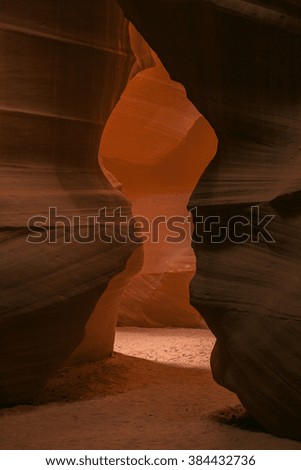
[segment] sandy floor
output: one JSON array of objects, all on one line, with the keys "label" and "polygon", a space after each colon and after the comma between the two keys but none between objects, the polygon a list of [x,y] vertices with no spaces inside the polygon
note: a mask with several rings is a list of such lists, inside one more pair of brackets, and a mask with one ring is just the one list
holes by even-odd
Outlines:
[{"label": "sandy floor", "polygon": [[153,330],[123,328],[116,331],[116,353],[108,361],[63,370],[53,379],[34,405],[0,410],[0,449],[208,449],[301,449],[301,443],[277,438],[262,432],[251,419],[245,417],[236,397],[213,382],[209,367],[209,355],[214,340],[208,330],[161,329]]}]

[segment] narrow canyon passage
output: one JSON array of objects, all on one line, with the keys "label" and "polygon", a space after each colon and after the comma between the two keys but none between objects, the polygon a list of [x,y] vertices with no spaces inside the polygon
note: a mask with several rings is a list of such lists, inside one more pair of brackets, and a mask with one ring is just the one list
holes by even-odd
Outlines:
[{"label": "narrow canyon passage", "polygon": [[[300,180],[300,88],[296,78],[301,77],[300,9],[294,0],[266,0],[263,8],[257,0],[184,0],[20,0],[1,4],[0,45],[3,69],[0,79],[1,158],[0,277],[0,447],[8,449],[250,449],[300,449],[300,369]],[[191,224],[187,204],[196,221],[198,208],[202,219],[217,217],[226,234],[221,243],[212,240],[210,229],[199,245],[195,240],[191,251]],[[245,243],[231,240],[230,222],[238,219],[250,226],[251,234]],[[138,247],[132,215],[142,224],[147,240]],[[82,244],[73,235],[98,227],[98,236]],[[125,244],[114,236],[107,242],[107,231],[114,235],[122,225]],[[268,219],[270,240],[263,237],[262,222]],[[52,219],[50,208],[56,209],[59,216]],[[37,228],[37,217],[45,221]]]},{"label": "narrow canyon passage", "polygon": [[[107,122],[102,138],[100,150],[100,163],[115,176],[109,178],[113,183],[118,185],[114,177],[120,182],[122,191],[133,204],[133,213],[137,220],[143,219],[143,229],[147,234],[147,239],[143,245],[140,259],[136,252],[134,262],[142,264],[136,268],[138,272],[131,277],[119,297],[118,308],[119,319],[117,324],[124,326],[159,327],[165,326],[203,328],[205,324],[200,315],[189,303],[189,283],[195,272],[195,256],[191,247],[191,234],[193,225],[186,207],[191,193],[203,171],[216,153],[217,141],[214,131],[187,98],[184,86],[171,80],[160,60],[134,28],[130,25],[131,45],[141,62],[149,54],[154,62],[149,61],[147,69],[141,71],[131,79]],[[175,225],[171,226],[173,219]]]},{"label": "narrow canyon passage", "polygon": [[[171,79],[161,62],[131,23],[128,27],[131,46],[136,58],[132,76],[115,106],[107,122],[102,135],[98,157],[101,169],[114,188],[119,189],[131,203],[133,214],[139,221],[142,217],[146,224],[147,240],[136,250],[128,261],[126,270],[112,279],[87,324],[83,341],[68,360],[67,364],[76,364],[102,357],[104,346],[100,347],[100,337],[102,345],[113,344],[113,330],[106,340],[103,333],[108,327],[104,320],[103,311],[108,312],[111,322],[115,322],[117,317],[119,326],[206,328],[205,322],[197,311],[189,303],[189,284],[195,272],[195,255],[191,247],[192,221],[186,206],[192,191],[206,167],[216,153],[217,139],[213,129],[187,98],[184,87]],[[168,227],[168,222],[171,218],[180,219],[180,233],[173,233]],[[165,240],[172,236],[172,241]]]}]

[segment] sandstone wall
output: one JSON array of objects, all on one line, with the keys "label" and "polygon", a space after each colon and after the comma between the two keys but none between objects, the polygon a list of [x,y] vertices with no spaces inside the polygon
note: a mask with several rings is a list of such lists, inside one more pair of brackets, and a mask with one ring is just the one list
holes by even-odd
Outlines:
[{"label": "sandstone wall", "polygon": [[[300,79],[301,65],[300,36],[301,14],[299,1],[180,0],[119,0],[126,15],[135,25],[159,56],[173,79],[183,83],[191,100],[216,131],[219,142],[217,153],[192,194],[189,205],[192,210],[197,208],[200,216],[220,216],[222,225],[234,216],[241,215],[250,218],[251,205],[259,206],[261,218],[252,220],[255,243],[212,243],[211,237],[205,237],[204,243],[194,243],[197,259],[197,272],[191,284],[191,302],[201,313],[218,339],[211,359],[214,378],[221,384],[236,392],[242,402],[266,429],[281,436],[301,438],[300,418],[301,412],[300,389],[301,384],[300,323],[300,185],[301,181],[300,160]],[[256,242],[256,234],[260,229],[260,219],[266,215],[276,215],[268,229],[276,243]]]},{"label": "sandstone wall", "polygon": [[[189,304],[189,283],[195,273],[195,258],[191,245],[191,234],[192,224],[188,222],[189,213],[186,208],[192,188],[196,185],[200,175],[216,151],[216,138],[213,130],[188,99],[183,86],[172,80],[156,55],[152,52],[155,65],[142,71],[130,81],[111,115],[104,131],[100,152],[100,156],[105,166],[118,178],[124,192],[132,202],[134,215],[148,221],[150,228],[147,234],[148,239],[143,245],[137,274],[132,276],[119,297],[118,305],[119,325],[126,326],[155,327],[188,327],[197,328],[205,326],[204,321],[196,310]],[[181,232],[173,232],[167,221],[174,217],[178,218],[177,224]],[[156,226],[157,217],[161,217],[160,225]],[[138,57],[143,57],[143,51],[138,51]],[[145,47],[150,51],[149,47],[145,42]],[[142,38],[138,38],[141,45]]]},{"label": "sandstone wall", "polygon": [[[112,351],[117,314],[114,305],[99,299],[111,279],[122,270],[135,247],[132,243],[103,243],[96,237],[96,242],[86,243],[65,242],[63,225],[56,227],[57,243],[28,243],[28,220],[34,216],[42,216],[48,219],[42,233],[48,236],[55,233],[55,220],[48,217],[49,207],[56,207],[59,215],[66,217],[80,216],[79,224],[83,235],[95,225],[86,216],[97,216],[100,208],[105,207],[110,215],[119,206],[125,215],[131,215],[130,203],[117,189],[113,188],[100,169],[98,161],[98,149],[103,129],[128,80],[139,68],[131,48],[127,24],[115,0],[18,0],[1,2],[0,47],[1,60],[0,97],[1,198],[0,333],[0,404],[11,404],[28,400],[40,389],[50,375],[67,360],[77,347],[75,361],[107,357]],[[91,317],[97,317],[97,334]],[[100,220],[101,232],[104,221]]]}]

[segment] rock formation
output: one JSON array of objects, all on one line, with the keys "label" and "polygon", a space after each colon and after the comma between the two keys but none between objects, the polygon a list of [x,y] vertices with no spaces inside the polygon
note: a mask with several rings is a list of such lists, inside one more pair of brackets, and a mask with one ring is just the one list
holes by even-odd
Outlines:
[{"label": "rock formation", "polygon": [[[301,438],[301,397],[300,310],[301,293],[300,276],[300,136],[300,84],[301,60],[300,39],[301,13],[299,1],[291,0],[146,0],[118,0],[124,12],[159,56],[172,78],[185,86],[188,96],[213,127],[219,140],[218,152],[193,192],[189,205],[198,224],[203,216],[219,216],[223,227],[234,216],[242,216],[250,220],[251,206],[258,206],[260,214],[252,219],[252,239],[243,243],[230,232],[226,240],[215,243],[209,233],[203,233],[204,240],[194,236],[194,247],[197,258],[197,272],[191,284],[191,302],[201,312],[217,339],[212,358],[213,375],[218,382],[236,393],[244,405],[267,430],[280,436]],[[267,215],[275,215],[267,230],[272,238],[264,240],[261,234],[261,220]],[[238,232],[241,237],[243,228],[240,224]]]},{"label": "rock formation", "polygon": [[[154,53],[154,66],[142,71],[130,80],[120,100],[111,115],[103,134],[100,153],[104,166],[118,178],[126,195],[132,202],[134,215],[146,218],[154,227],[152,231],[153,238],[158,231],[158,240],[154,243],[151,238],[143,244],[143,258],[137,274],[131,277],[119,297],[117,308],[119,325],[126,326],[155,327],[169,326],[188,327],[204,327],[204,322],[200,315],[189,303],[189,283],[195,271],[195,258],[191,245],[191,239],[189,232],[192,227],[191,222],[179,223],[179,227],[187,233],[181,238],[169,230],[166,222],[161,223],[157,232],[155,221],[159,217],[188,219],[189,214],[186,207],[192,189],[196,184],[201,173],[216,151],[216,137],[209,125],[187,98],[184,87],[178,83],[172,81],[157,56]],[[175,238],[171,242],[167,240],[168,236]],[[140,52],[139,57],[144,55]]]},{"label": "rock formation", "polygon": [[[103,213],[96,222],[100,209],[105,208],[111,218],[115,209],[121,207],[123,215],[131,215],[131,205],[120,192],[112,186],[99,168],[98,149],[102,131],[130,76],[137,72],[139,67],[131,48],[127,22],[117,4],[112,0],[21,0],[14,2],[3,0],[1,5],[0,43],[1,57],[0,99],[1,193],[1,236],[0,355],[0,405],[25,402],[36,394],[48,378],[76,349],[74,361],[108,356],[112,350],[117,315],[113,302],[109,307],[106,297],[99,299],[111,279],[123,269],[137,244],[99,241],[97,226],[103,236],[105,230]],[[49,216],[49,207],[55,207],[60,220]],[[74,234],[91,238],[80,243],[74,241]],[[113,219],[108,235],[118,226],[118,219]],[[86,323],[92,327],[84,335]],[[97,319],[97,339],[95,333],[95,315]],[[118,278],[115,284],[124,282]]]}]

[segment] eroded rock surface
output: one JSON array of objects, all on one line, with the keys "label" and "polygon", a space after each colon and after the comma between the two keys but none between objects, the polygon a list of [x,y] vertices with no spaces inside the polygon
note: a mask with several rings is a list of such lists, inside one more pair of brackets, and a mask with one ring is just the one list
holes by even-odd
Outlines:
[{"label": "eroded rock surface", "polygon": [[[176,326],[197,328],[205,326],[205,322],[189,302],[189,283],[195,273],[195,258],[191,245],[190,231],[192,227],[186,206],[192,189],[196,184],[201,173],[205,168],[216,151],[216,137],[213,130],[188,99],[183,86],[171,80],[167,72],[156,55],[152,52],[154,59],[153,66],[142,71],[130,80],[120,100],[112,113],[104,131],[100,151],[100,155],[104,164],[120,181],[124,192],[132,202],[134,215],[145,220],[144,227],[147,237],[142,249],[139,271],[129,281],[119,296],[118,311],[119,325],[147,327]],[[172,218],[177,218],[177,229],[171,225]],[[143,57],[143,51],[138,51],[138,57]],[[149,47],[145,42],[145,47],[150,51]]]},{"label": "eroded rock surface", "polygon": [[[116,2],[111,0],[21,0],[14,2],[3,0],[1,5],[0,43],[1,59],[0,97],[1,195],[1,245],[0,344],[0,405],[25,402],[35,395],[51,374],[77,349],[75,360],[98,358],[108,356],[112,350],[117,311],[99,299],[111,279],[122,270],[136,245],[132,243],[105,243],[99,240],[97,231],[93,242],[94,221],[86,216],[97,217],[99,209],[106,208],[109,216],[119,206],[125,215],[131,215],[130,203],[117,189],[113,188],[101,171],[98,162],[98,149],[102,131],[129,78],[139,67],[131,48],[127,22]],[[69,242],[70,227],[64,218],[66,230],[54,219],[49,219],[49,207],[56,207],[59,217],[81,217],[74,225],[74,231],[85,237],[90,234],[90,243]],[[28,220],[35,216],[46,217],[45,228],[32,234],[27,228]],[[52,237],[53,243],[27,243],[28,234],[41,239],[41,235]],[[92,314],[98,317],[96,330],[93,321],[82,346],[86,325]],[[99,222],[100,232],[104,232],[102,215]]]},{"label": "eroded rock surface", "polygon": [[[234,243],[228,240],[216,245],[208,235],[203,243],[194,243],[197,260],[197,272],[191,284],[191,302],[202,314],[218,339],[212,357],[212,367],[215,380],[235,392],[246,407],[267,430],[281,436],[301,438],[301,395],[300,310],[301,296],[300,273],[300,186],[301,182],[300,149],[300,101],[301,53],[300,42],[301,11],[299,2],[271,0],[260,1],[216,0],[118,0],[126,15],[136,26],[160,57],[173,79],[183,83],[191,100],[213,127],[219,140],[218,152],[193,192],[189,205],[191,209],[197,208],[200,216],[221,216],[223,226],[232,216],[241,215],[250,219],[251,206],[259,206],[260,220],[253,219],[254,239],[244,243]],[[265,242],[261,236],[257,243],[258,224],[264,215],[276,215],[268,229],[276,243]]]}]

